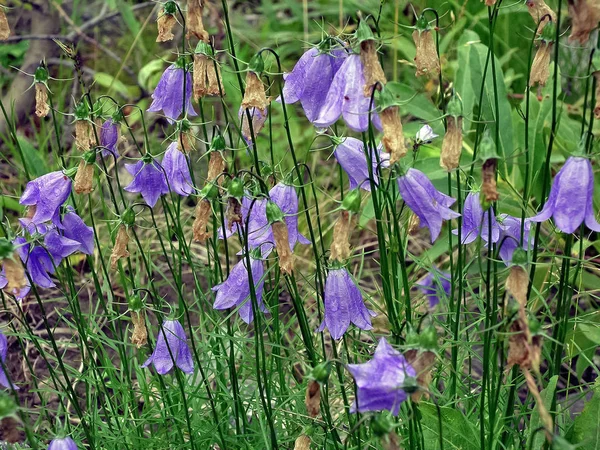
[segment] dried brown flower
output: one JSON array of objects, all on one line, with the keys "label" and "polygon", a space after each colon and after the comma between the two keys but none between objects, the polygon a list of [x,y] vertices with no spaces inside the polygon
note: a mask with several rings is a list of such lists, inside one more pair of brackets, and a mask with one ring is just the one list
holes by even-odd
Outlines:
[{"label": "dried brown flower", "polygon": [[487,202],[493,202],[498,200],[499,196],[497,189],[496,177],[497,161],[496,159],[489,159],[484,162],[482,169],[482,185],[481,192]]},{"label": "dried brown flower", "polygon": [[86,163],[86,161],[82,159],[79,164],[75,177],[74,182],[74,191],[78,194],[90,194],[93,190],[93,183],[94,165]]},{"label": "dried brown flower", "polygon": [[130,254],[127,248],[129,240],[129,236],[127,227],[121,223],[116,237],[115,242],[111,256],[111,267],[114,271],[117,267],[118,261],[122,258],[128,257]]},{"label": "dried brown flower", "polygon": [[305,435],[301,435],[295,440],[294,449],[295,450],[310,450],[311,443],[311,439],[307,436]]},{"label": "dried brown flower", "polygon": [[417,382],[419,389],[415,392],[411,394],[411,397],[414,402],[419,402],[422,397],[429,398],[427,391],[432,379],[432,373],[431,373],[436,357],[435,353],[430,351],[421,351],[412,349],[407,351],[406,351],[404,355],[409,363],[414,368],[417,375]]},{"label": "dried brown flower", "polygon": [[536,52],[531,68],[529,84],[531,88],[537,83],[542,86],[545,86],[549,76],[549,65],[550,63],[553,43],[542,41]]},{"label": "dried brown flower", "polygon": [[[226,171],[226,161],[221,152],[217,151],[211,151],[208,166],[207,182],[214,182],[217,177]],[[222,176],[219,180],[218,184],[221,185],[224,180]]]},{"label": "dried brown flower", "polygon": [[289,235],[286,223],[282,221],[277,221],[272,224],[273,235],[277,251],[279,266],[282,272],[289,275],[292,274],[294,267],[294,256],[290,248],[289,241]]},{"label": "dried brown flower", "polygon": [[417,68],[416,76],[429,75],[427,76],[434,77],[440,74],[440,65],[435,43],[432,34],[430,30],[418,31],[420,30],[415,30],[412,35],[416,48],[416,54],[414,61]]},{"label": "dried brown flower", "polygon": [[134,328],[131,337],[131,342],[139,349],[147,343],[147,330],[145,322],[144,314],[140,311],[130,311],[131,316],[131,320],[134,326]]},{"label": "dried brown flower", "polygon": [[443,140],[441,152],[440,166],[450,172],[451,171],[459,167],[461,153],[463,140],[462,135],[462,117],[447,116],[447,129]]},{"label": "dried brown flower", "polygon": [[20,258],[17,252],[13,252],[12,258],[6,258],[2,261],[6,279],[7,280],[6,291],[18,295],[20,291],[26,287],[28,283],[25,274],[24,268]]},{"label": "dried brown flower", "polygon": [[363,65],[363,74],[365,79],[364,92],[364,97],[371,97],[373,89],[378,83],[385,85],[387,81],[383,70],[379,61],[376,45],[376,41],[369,39],[360,43],[360,58]]},{"label": "dried brown flower", "polygon": [[595,29],[600,21],[600,2],[597,0],[569,0],[568,5],[569,13],[572,19],[572,31],[568,41],[578,41],[582,44],[586,44],[589,39],[590,32]]},{"label": "dried brown flower", "polygon": [[488,6],[492,6],[496,4],[496,0],[485,0],[485,5]]},{"label": "dried brown flower", "polygon": [[320,401],[321,397],[320,386],[319,382],[315,380],[311,380],[308,384],[305,397],[305,405],[308,413],[311,418],[315,418],[319,415],[320,411]]},{"label": "dried brown flower", "polygon": [[241,203],[237,199],[233,197],[229,197],[226,212],[226,221],[228,225],[228,230],[231,231],[233,230],[234,224],[241,224],[242,220]]},{"label": "dried brown flower", "polygon": [[208,42],[209,38],[208,32],[205,30],[202,17],[204,6],[204,0],[188,0],[187,9],[187,28],[188,26],[187,38],[190,39],[193,35],[204,42]]},{"label": "dried brown flower", "polygon": [[194,141],[194,136],[191,129],[187,131],[180,131],[179,135],[178,144],[178,149],[184,153],[190,153],[196,149]]},{"label": "dried brown flower", "polygon": [[267,98],[264,86],[257,74],[252,71],[248,71],[246,78],[246,90],[241,104],[243,109],[256,108],[262,111],[266,110],[270,102]]},{"label": "dried brown flower", "polygon": [[399,113],[399,109],[396,105],[385,109],[380,114],[380,118],[383,129],[383,135],[382,142],[386,151],[390,154],[390,165],[396,162],[405,155],[407,151],[405,145],[402,125]]},{"label": "dried brown flower", "polygon": [[195,219],[192,226],[193,234],[193,240],[198,242],[203,243],[210,237],[210,233],[207,230],[208,223],[211,217],[212,211],[211,205],[210,201],[204,198],[199,200],[196,206],[195,213]]},{"label": "dried brown flower", "polygon": [[417,234],[420,228],[420,218],[416,215],[417,214],[411,213],[409,220],[408,227],[408,231],[409,235],[413,236]]},{"label": "dried brown flower", "polygon": [[593,74],[596,79],[595,103],[594,114],[596,119],[600,119],[600,71],[595,71]]},{"label": "dried brown flower", "polygon": [[50,110],[48,102],[48,94],[46,85],[43,83],[35,83],[35,94],[36,110],[35,112],[38,117],[46,117]]},{"label": "dried brown flower", "polygon": [[91,147],[93,142],[93,131],[92,126],[90,122],[86,120],[77,120],[75,123],[75,142],[76,146],[79,151],[84,152],[88,151]]},{"label": "dried brown flower", "polygon": [[7,17],[4,11],[4,9],[0,4],[0,40],[6,40],[9,38],[10,34],[10,28],[8,22]]},{"label": "dried brown flower", "polygon": [[341,262],[349,258],[351,253],[349,240],[351,231],[351,217],[350,212],[346,210],[342,210],[333,230],[333,239],[330,248],[330,255],[329,259],[332,261],[336,260]]},{"label": "dried brown flower", "polygon": [[157,20],[158,32],[156,42],[162,42],[171,41],[174,37],[172,30],[176,23],[176,19],[174,15],[161,12]]},{"label": "dried brown flower", "polygon": [[206,55],[198,53],[194,55],[193,76],[193,89],[194,99],[197,100],[207,95],[212,96],[225,95],[225,91],[222,84],[220,69],[217,63]]},{"label": "dried brown flower", "polygon": [[542,0],[528,0],[526,2],[529,12],[535,23],[539,23],[537,34],[540,34],[547,23],[551,21],[554,22],[556,21],[556,15],[546,3]]}]

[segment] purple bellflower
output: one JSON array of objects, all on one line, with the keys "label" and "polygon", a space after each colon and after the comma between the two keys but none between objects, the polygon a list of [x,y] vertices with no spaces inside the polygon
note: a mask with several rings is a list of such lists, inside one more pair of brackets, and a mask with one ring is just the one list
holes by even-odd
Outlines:
[{"label": "purple bellflower", "polygon": [[[347,174],[349,178],[350,189],[354,189],[359,186],[363,189],[367,191],[371,190],[369,179],[368,161],[364,151],[364,145],[361,140],[351,137],[346,137],[343,142],[336,146],[334,153],[335,158]],[[377,149],[377,153],[379,154],[380,168],[389,167],[389,162],[390,154],[382,151],[381,144]],[[375,184],[378,184],[377,170],[378,166],[376,155],[373,153],[372,157],[373,175]]]},{"label": "purple bellflower", "polygon": [[0,367],[0,385],[6,388],[11,388],[18,390],[19,388],[13,384],[9,382],[8,378],[2,367],[6,365],[4,364],[6,360],[8,349],[8,344],[6,336],[0,332],[0,358],[3,364]]},{"label": "purple bellflower", "polygon": [[165,175],[158,162],[151,157],[144,157],[143,159],[134,164],[124,164],[127,171],[134,177],[132,181],[124,190],[135,193],[140,193],[146,202],[150,207],[154,207],[157,201],[160,196],[169,192],[168,186],[165,177]]},{"label": "purple bellflower", "polygon": [[416,378],[416,371],[407,361],[403,355],[397,351],[387,342],[385,338],[381,338],[372,359],[364,364],[351,364],[347,366],[355,381],[357,388],[357,397],[350,412],[361,412],[389,410],[394,416],[398,415],[401,404],[407,399],[407,394],[402,388],[408,377]]},{"label": "purple bellflower", "polygon": [[[498,216],[500,232],[498,243],[499,247],[499,254],[502,260],[507,266],[511,264],[514,251],[520,246],[521,224],[521,219],[506,214],[502,214]],[[525,250],[530,250],[533,243],[530,238],[531,221],[526,218],[523,230],[523,244]]]},{"label": "purple bellflower", "polygon": [[102,156],[105,157],[109,156],[111,153],[114,157],[118,157],[119,155],[117,147],[119,136],[119,124],[115,122],[110,118],[102,124],[100,132],[100,143],[103,148],[102,152]]},{"label": "purple bellflower", "polygon": [[[249,278],[246,261],[245,257],[233,267],[228,278],[222,283],[212,288],[213,291],[217,292],[213,308],[217,310],[221,310],[235,307],[239,307],[239,314],[243,321],[248,324],[252,323],[254,317],[252,308]],[[265,313],[269,312],[262,301],[262,296],[264,285],[264,269],[262,261],[250,256],[250,268],[252,276],[252,281],[255,287],[255,292],[259,309]]]},{"label": "purple bellflower", "polygon": [[176,320],[165,320],[161,329],[158,334],[155,348],[152,354],[141,367],[145,368],[151,364],[155,367],[157,373],[161,375],[167,374],[175,365],[184,372],[188,374],[194,372],[194,362],[189,348],[187,342],[187,338],[184,330],[180,322]]},{"label": "purple bellflower", "polygon": [[51,256],[55,266],[59,265],[63,259],[78,251],[81,246],[79,242],[68,238],[60,234],[57,229],[53,229],[44,235],[44,245]]},{"label": "purple bellflower", "polygon": [[288,229],[290,249],[294,249],[296,243],[307,244],[311,242],[298,231],[298,196],[294,187],[280,182],[272,188],[269,192],[270,197],[273,202],[278,205],[284,215],[284,220]]},{"label": "purple bellflower", "polygon": [[429,301],[429,307],[432,308],[436,307],[440,303],[441,298],[450,296],[451,282],[451,273],[440,271],[434,267],[433,267],[421,284],[418,285],[420,291],[425,295],[426,295]]},{"label": "purple bellflower", "polygon": [[[170,124],[179,118],[183,110],[183,99],[184,69],[179,62],[167,68],[163,74],[152,96],[153,101],[147,111],[150,112],[158,112],[162,110]],[[191,99],[192,95],[192,76],[189,71],[185,73],[186,79],[186,114],[189,116],[198,116],[193,108]]]},{"label": "purple bellflower", "polygon": [[71,179],[65,175],[62,171],[56,171],[42,176],[29,182],[20,200],[20,204],[30,206],[35,206],[35,212],[30,222],[37,225],[52,220],[55,225],[60,227],[59,214],[60,208],[68,198],[71,192],[72,184]]},{"label": "purple bellflower", "polygon": [[335,75],[343,63],[348,53],[342,49],[333,50],[329,53],[321,51],[318,47],[313,47],[302,55],[291,72],[284,74],[285,85],[283,91],[284,101],[289,104],[300,102],[307,118],[311,123],[317,119],[326,100],[326,95],[330,88]]},{"label": "purple bellflower", "polygon": [[55,265],[53,259],[48,250],[39,246],[35,246],[30,250],[30,244],[22,237],[17,237],[13,242],[17,247],[17,251],[26,267],[26,269],[33,282],[37,285],[44,288],[50,288],[56,286],[49,275],[55,273]]},{"label": "purple bellflower", "polygon": [[[467,195],[464,203],[461,233],[461,244],[468,244],[474,242],[479,235],[487,244],[490,237],[489,222],[491,213],[491,224],[492,222],[491,239],[492,243],[498,242],[500,235],[500,228],[493,212],[491,208],[484,212],[480,202],[480,194],[477,192],[472,192]],[[456,235],[458,234],[458,229],[455,229],[451,232]]]},{"label": "purple bellflower", "polygon": [[561,170],[555,176],[549,197],[542,210],[535,216],[529,219],[534,222],[541,222],[553,217],[556,226],[562,233],[572,233],[584,223],[592,231],[600,232],[600,225],[596,219],[593,209],[593,198],[594,178],[591,163],[587,158],[573,156],[568,158]]},{"label": "purple bellflower", "polygon": [[345,333],[351,323],[363,330],[368,330],[372,329],[371,321],[370,317],[377,315],[372,311],[368,310],[363,300],[361,292],[348,272],[346,268],[330,269],[326,280],[324,296],[324,319],[318,330],[320,333],[326,326],[334,340],[340,339]]},{"label": "purple bellflower", "polygon": [[178,142],[173,142],[168,147],[164,155],[162,162],[162,166],[165,171],[169,186],[173,192],[185,197],[192,193],[192,182],[189,170],[188,162],[186,157],[179,149]]},{"label": "purple bellflower", "polygon": [[427,176],[417,169],[410,168],[404,175],[398,178],[398,187],[403,200],[420,220],[420,226],[429,228],[432,242],[434,242],[440,234],[443,220],[450,220],[461,215],[453,211],[449,208],[457,200],[438,191],[427,177]]},{"label": "purple bellflower", "polygon": [[319,115],[312,123],[318,127],[328,127],[335,123],[341,115],[349,129],[358,132],[363,132],[367,130],[369,125],[369,112],[373,124],[378,130],[382,129],[378,114],[374,110],[370,111],[371,96],[364,96],[365,79],[363,73],[363,66],[358,53],[347,56],[332,80],[331,85],[324,101],[321,106]]},{"label": "purple bellflower", "polygon": [[76,443],[69,437],[65,437],[63,438],[56,438],[51,441],[47,450],[78,450]]},{"label": "purple bellflower", "polygon": [[77,215],[72,207],[68,205],[67,212],[63,217],[62,223],[64,236],[69,239],[78,242],[79,246],[78,250],[85,254],[92,255],[94,250],[94,232],[92,227],[86,225],[84,221]]}]

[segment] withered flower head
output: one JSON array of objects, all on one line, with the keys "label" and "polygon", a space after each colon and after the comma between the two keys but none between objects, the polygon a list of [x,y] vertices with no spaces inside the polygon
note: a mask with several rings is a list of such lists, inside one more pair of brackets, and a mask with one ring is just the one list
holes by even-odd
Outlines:
[{"label": "withered flower head", "polygon": [[295,441],[294,446],[294,450],[310,450],[311,440],[307,435],[300,435]]},{"label": "withered flower head", "polygon": [[600,71],[596,71],[592,73],[596,80],[595,102],[594,114],[596,119],[600,119]]},{"label": "withered flower head", "polygon": [[141,311],[134,311],[130,311],[131,318],[134,328],[131,337],[131,342],[139,349],[147,343],[147,336],[148,338],[147,330],[145,322],[144,313]]},{"label": "withered flower head", "polygon": [[488,130],[482,139],[480,145],[479,159],[483,160],[482,171],[482,186],[481,191],[485,202],[490,203],[498,200],[499,196],[497,189],[496,177],[497,163],[499,156],[497,153],[495,143]]},{"label": "withered flower head", "polygon": [[377,50],[377,43],[373,34],[370,28],[365,21],[361,20],[358,27],[356,35],[360,46],[360,57],[363,67],[363,74],[365,81],[364,89],[364,97],[370,97],[374,88],[379,82],[380,86],[386,85],[387,81],[379,60]]},{"label": "withered flower head", "polygon": [[333,239],[330,248],[330,260],[343,262],[349,258],[351,254],[350,244],[349,240],[352,227],[352,218],[350,212],[346,210],[342,210],[340,215],[335,225],[333,232]]},{"label": "withered flower head", "polygon": [[[208,168],[207,182],[214,182],[217,177],[226,171],[226,161],[221,152],[219,151],[211,151],[210,156]],[[219,180],[218,184],[221,185],[224,179],[222,176]]]},{"label": "withered flower head", "polygon": [[208,223],[212,214],[211,202],[205,197],[204,198],[200,198],[196,206],[195,213],[195,219],[192,226],[193,236],[193,240],[198,242],[203,243],[210,237],[210,233],[207,230]]},{"label": "withered flower head", "polygon": [[399,107],[394,104],[394,98],[385,87],[381,91],[379,98],[379,104],[382,110],[379,116],[383,130],[383,134],[382,143],[386,152],[390,153],[390,159],[389,163],[393,164],[402,158],[407,152],[400,115]]},{"label": "withered flower head", "polygon": [[413,401],[418,403],[422,397],[429,398],[427,391],[432,379],[432,369],[435,362],[436,356],[434,352],[427,350],[423,351],[415,349],[405,351],[404,355],[408,362],[415,369],[418,389],[410,395]]},{"label": "withered flower head", "polygon": [[264,62],[261,55],[257,54],[252,59],[249,64],[249,69],[246,78],[246,87],[241,106],[243,110],[251,108],[256,108],[261,111],[265,111],[270,103],[270,99],[267,98],[264,86],[258,75],[264,71]]},{"label": "withered flower head", "polygon": [[228,197],[228,201],[227,205],[225,221],[226,222],[228,231],[232,231],[235,224],[242,224],[243,217],[242,214],[242,205],[238,199],[234,197]]},{"label": "withered flower head", "polygon": [[321,397],[320,386],[319,382],[315,380],[311,380],[308,384],[305,397],[305,404],[308,413],[310,417],[315,418],[319,415],[320,411],[320,401]]},{"label": "withered flower head", "polygon": [[586,44],[589,39],[590,32],[595,29],[600,21],[600,3],[596,0],[569,0],[568,3],[569,14],[572,20],[572,31],[568,41],[578,41],[582,44]]},{"label": "withered flower head", "polygon": [[526,3],[530,14],[536,24],[539,23],[537,33],[540,34],[547,23],[556,21],[556,15],[546,3],[542,0],[527,0]]},{"label": "withered flower head", "polygon": [[424,16],[421,16],[416,23],[416,28],[412,35],[416,50],[416,54],[414,61],[417,69],[416,74],[417,77],[424,75],[434,78],[440,74],[440,65],[436,47],[431,30],[428,22]]},{"label": "withered flower head", "polygon": [[0,6],[0,41],[2,40],[6,40],[9,38],[10,34],[10,29],[7,18],[4,9],[1,4]]},{"label": "withered flower head", "polygon": [[539,45],[534,58],[531,68],[529,83],[530,88],[538,84],[541,86],[545,86],[549,76],[549,66],[551,59],[556,27],[554,26],[554,22],[548,22],[543,29],[539,41]]},{"label": "withered flower head", "polygon": [[[94,163],[88,163],[85,158],[80,161],[75,177],[74,182],[74,191],[78,194],[90,194],[93,190]],[[95,157],[95,152],[91,152],[92,153]]]},{"label": "withered flower head", "polygon": [[496,4],[496,0],[485,0],[485,5],[488,6],[492,6]]},{"label": "withered flower head", "polygon": [[127,248],[129,240],[129,236],[127,226],[122,223],[119,227],[111,256],[111,268],[115,270],[120,259],[128,257],[130,254]]},{"label": "withered flower head", "polygon": [[50,110],[48,102],[48,94],[46,85],[43,83],[35,83],[35,94],[36,110],[35,112],[37,117],[46,117]]},{"label": "withered flower head", "polygon": [[200,41],[208,42],[209,36],[204,27],[202,16],[204,7],[204,0],[188,0],[187,7],[187,24],[188,30],[187,35],[187,39],[190,39],[194,34]]},{"label": "withered flower head", "polygon": [[202,40],[197,46],[194,54],[193,75],[193,87],[194,99],[197,100],[207,95],[212,96],[225,95],[225,91],[222,84],[222,79],[219,65],[214,58],[212,48]]},{"label": "withered flower head", "polygon": [[417,234],[419,230],[420,226],[420,221],[419,217],[415,214],[411,213],[408,224],[408,231],[409,235],[413,236]]},{"label": "withered flower head", "polygon": [[183,119],[177,123],[177,129],[179,133],[179,137],[177,143],[178,149],[184,153],[189,153],[195,149],[195,138],[192,127],[191,123],[187,119]]},{"label": "withered flower head", "polygon": [[294,256],[291,250],[289,234],[288,228],[281,208],[273,201],[268,201],[266,207],[266,216],[269,224],[271,224],[273,236],[277,252],[280,270],[285,274],[289,275],[293,272],[294,264]]},{"label": "withered flower head", "polygon": [[156,42],[162,42],[171,41],[174,37],[172,30],[177,21],[175,15],[177,11],[177,7],[173,1],[170,1],[165,4],[164,8],[160,11],[158,16],[157,21],[158,32]]},{"label": "withered flower head", "polygon": [[75,123],[75,143],[78,150],[82,152],[86,152],[90,150],[93,140],[93,131],[91,123],[87,120],[77,120]]},{"label": "withered flower head", "polygon": [[2,258],[1,259],[4,271],[4,276],[6,280],[6,284],[4,288],[7,292],[18,295],[28,286],[28,282],[26,278],[24,268],[18,252],[14,250],[14,245],[3,237],[0,241],[0,247],[2,247],[2,253],[7,256]]},{"label": "withered flower head", "polygon": [[450,172],[459,166],[463,140],[462,133],[463,112],[462,107],[462,103],[458,96],[454,95],[448,103],[447,129],[443,140],[441,152],[440,166]]}]

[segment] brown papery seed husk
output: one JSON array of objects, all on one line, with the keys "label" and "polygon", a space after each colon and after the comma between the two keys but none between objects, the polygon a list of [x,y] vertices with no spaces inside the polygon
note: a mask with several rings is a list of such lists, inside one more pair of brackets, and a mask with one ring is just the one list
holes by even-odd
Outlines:
[{"label": "brown papery seed husk", "polygon": [[289,241],[289,235],[286,223],[282,221],[277,221],[272,224],[273,235],[277,251],[279,266],[281,271],[285,274],[292,274],[294,266],[294,256],[290,248]]},{"label": "brown papery seed husk", "polygon": [[204,97],[207,93],[207,72],[208,66],[213,63],[206,55],[202,54],[194,54],[193,71],[193,96],[196,101]]},{"label": "brown papery seed husk", "polygon": [[496,0],[485,0],[485,5],[488,6],[492,6],[496,4]]},{"label": "brown papery seed husk", "polygon": [[226,219],[228,226],[228,230],[232,232],[235,223],[242,224],[242,214],[241,209],[242,205],[237,199],[233,197],[229,197],[226,212]]},{"label": "brown papery seed husk", "polygon": [[114,271],[117,267],[117,264],[120,259],[128,257],[130,254],[127,248],[129,240],[129,236],[127,228],[125,225],[121,224],[119,227],[111,256],[111,267]]},{"label": "brown papery seed husk", "polygon": [[440,166],[449,172],[459,167],[461,153],[463,140],[462,135],[462,117],[457,117],[449,116],[447,119],[447,128],[442,145],[440,161]]},{"label": "brown papery seed husk", "polygon": [[541,396],[536,382],[529,370],[523,369],[522,371],[524,375],[526,380],[527,386],[530,392],[535,399],[541,421],[544,426],[544,433],[547,441],[551,444],[553,437],[552,432],[554,427],[553,426],[553,420],[547,409]]},{"label": "brown papery seed husk", "polygon": [[4,9],[0,4],[0,40],[5,40],[9,38],[10,34],[10,29],[7,18]]},{"label": "brown papery seed husk", "polygon": [[399,109],[396,105],[385,109],[380,114],[380,118],[383,129],[383,136],[382,141],[384,148],[390,155],[390,164],[393,164],[406,155],[407,151],[405,145],[402,125],[399,113]]},{"label": "brown papery seed husk", "polygon": [[409,235],[413,236],[417,234],[420,228],[420,218],[416,215],[417,214],[411,213],[409,220],[408,227],[408,231]]},{"label": "brown papery seed husk", "polygon": [[349,211],[343,210],[335,225],[333,232],[333,239],[330,248],[330,255],[329,259],[332,261],[338,261],[342,262],[349,258],[351,253],[350,248],[350,243],[349,241],[351,229],[351,216]]},{"label": "brown papery seed husk", "polygon": [[295,440],[294,449],[295,450],[310,450],[311,443],[311,439],[307,436],[305,435],[301,435]]},{"label": "brown papery seed husk", "polygon": [[365,81],[364,90],[364,97],[371,97],[373,89],[378,83],[385,85],[387,81],[379,60],[377,52],[376,43],[373,39],[361,42],[360,47],[360,58],[363,65],[363,73]]},{"label": "brown papery seed husk", "polygon": [[595,29],[600,21],[600,2],[597,0],[569,0],[568,5],[569,11],[572,21],[572,31],[569,37],[569,41],[578,41],[582,44],[586,44],[589,39],[590,32]]},{"label": "brown papery seed husk", "polygon": [[595,71],[593,74],[596,79],[595,103],[594,114],[596,119],[600,119],[600,71]]},{"label": "brown papery seed husk", "polygon": [[210,233],[207,230],[208,223],[211,217],[212,213],[211,203],[206,199],[202,199],[197,202],[195,213],[195,219],[193,223],[192,229],[193,233],[193,240],[198,242],[203,243],[210,237]]},{"label": "brown papery seed husk", "polygon": [[178,149],[184,153],[190,153],[196,149],[194,143],[194,137],[191,130],[184,132],[180,132],[179,136],[178,145]]},{"label": "brown papery seed husk", "polygon": [[415,30],[412,35],[416,48],[416,54],[414,61],[417,69],[416,74],[417,77],[424,75],[432,77],[439,75],[440,71],[440,65],[433,36],[430,30],[421,31]]},{"label": "brown papery seed husk", "polygon": [[532,64],[529,83],[529,87],[533,87],[537,82],[541,86],[545,86],[549,76],[549,66],[551,59],[552,42],[541,42],[537,50]]},{"label": "brown papery seed husk", "polygon": [[4,259],[3,264],[6,279],[7,279],[6,291],[18,295],[21,290],[27,286],[27,281],[23,265],[17,252],[14,252],[13,257]]},{"label": "brown papery seed husk", "polygon": [[144,314],[140,311],[131,311],[131,320],[134,326],[134,328],[131,337],[131,342],[139,349],[147,343],[147,330],[145,322]]},{"label": "brown papery seed husk", "polygon": [[48,102],[48,94],[46,85],[43,83],[35,83],[35,94],[36,110],[35,112],[37,117],[46,117],[50,110]]},{"label": "brown papery seed husk", "polygon": [[171,41],[174,37],[172,30],[176,23],[176,19],[174,15],[169,14],[161,13],[157,20],[158,32],[156,42],[162,42]]},{"label": "brown papery seed husk", "polygon": [[405,352],[405,356],[407,360],[414,369],[417,375],[417,383],[420,389],[410,395],[414,402],[419,402],[422,397],[428,400],[429,396],[427,391],[432,379],[432,370],[436,357],[435,353],[430,351],[420,351],[412,349]]},{"label": "brown papery seed husk", "polygon": [[222,78],[219,64],[211,60],[207,67],[206,73],[208,82],[207,95],[214,96],[226,96],[225,90],[222,83]]},{"label": "brown papery seed husk", "polygon": [[269,104],[263,84],[256,73],[248,70],[246,78],[246,88],[242,104],[242,109],[257,108],[262,111],[266,110]]},{"label": "brown papery seed husk", "polygon": [[76,146],[79,151],[84,152],[89,151],[91,147],[93,131],[92,126],[90,122],[86,120],[77,120],[75,123],[75,140]]},{"label": "brown papery seed husk", "polygon": [[308,384],[305,397],[305,405],[308,413],[311,418],[315,418],[319,415],[320,411],[320,397],[321,399],[320,384],[315,380],[311,380]]},{"label": "brown papery seed husk", "polygon": [[205,30],[202,17],[204,6],[204,0],[188,0],[187,9],[187,23],[188,31],[186,35],[189,40],[193,35],[205,42],[209,42],[209,36],[207,31]]},{"label": "brown papery seed husk", "polygon": [[[527,0],[526,3],[530,14],[536,24],[539,22],[539,25],[537,30],[537,34],[541,33],[544,27],[549,21],[556,22],[556,15],[546,3],[542,0]],[[541,22],[539,21],[544,18]]]},{"label": "brown papery seed husk", "polygon": [[482,186],[481,191],[486,201],[489,202],[497,201],[499,197],[497,190],[496,176],[497,160],[495,159],[489,159],[484,162],[482,169]]},{"label": "brown papery seed husk", "polygon": [[[220,151],[211,151],[209,160],[208,169],[207,182],[214,182],[220,174],[224,173],[226,169],[226,161]],[[220,185],[223,183],[224,179],[222,176],[217,183]]]},{"label": "brown papery seed husk", "polygon": [[513,296],[521,308],[525,309],[527,302],[527,295],[529,280],[529,276],[526,270],[520,266],[512,266],[508,277],[507,278],[505,286],[508,293]]},{"label": "brown papery seed husk", "polygon": [[88,164],[83,160],[81,160],[78,167],[75,177],[74,182],[74,191],[78,194],[90,194],[93,190],[93,184],[94,164]]},{"label": "brown papery seed husk", "polygon": [[400,445],[400,439],[397,434],[393,431],[392,431],[381,438],[381,442],[383,450],[402,450],[402,447]]}]

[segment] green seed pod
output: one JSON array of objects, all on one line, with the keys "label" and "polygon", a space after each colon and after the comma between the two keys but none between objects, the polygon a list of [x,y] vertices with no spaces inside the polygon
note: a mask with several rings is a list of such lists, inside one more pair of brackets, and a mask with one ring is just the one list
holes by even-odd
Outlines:
[{"label": "green seed pod", "polygon": [[34,81],[37,83],[45,83],[48,81],[49,77],[48,71],[46,67],[43,65],[41,65],[36,68],[34,75]]},{"label": "green seed pod", "polygon": [[406,377],[402,385],[402,390],[403,390],[408,394],[412,394],[418,391],[419,390],[419,386],[416,377]]},{"label": "green seed pod", "polygon": [[202,41],[199,41],[194,51],[195,54],[201,54],[207,56],[211,56],[212,54],[212,50],[210,46],[205,42],[201,40]]},{"label": "green seed pod", "polygon": [[479,157],[477,158],[482,161],[486,161],[490,159],[498,159],[499,157],[495,143],[488,130],[487,129],[480,143]]},{"label": "green seed pod", "polygon": [[123,213],[121,216],[121,222],[125,225],[129,227],[134,226],[135,222],[136,215],[132,208],[127,208]]},{"label": "green seed pod", "polygon": [[331,361],[326,361],[319,364],[312,369],[311,373],[311,377],[315,380],[321,383],[326,383],[330,375],[332,366]]},{"label": "green seed pod", "polygon": [[177,13],[177,6],[175,2],[173,1],[170,1],[166,2],[163,8],[163,11],[165,14],[174,15]]},{"label": "green seed pod", "polygon": [[228,195],[235,198],[240,201],[244,194],[244,185],[242,180],[238,178],[234,178],[228,183],[227,190]]},{"label": "green seed pod", "polygon": [[370,426],[372,431],[376,436],[381,437],[388,435],[392,431],[394,427],[394,420],[389,411],[384,411],[377,414],[372,418]]},{"label": "green seed pod", "polygon": [[463,116],[463,107],[462,102],[459,96],[455,94],[454,94],[449,101],[447,107],[447,111],[449,115],[457,118]]},{"label": "green seed pod", "polygon": [[272,224],[276,222],[281,222],[285,219],[283,213],[280,208],[277,204],[270,200],[266,204],[266,216],[269,223]]},{"label": "green seed pod", "polygon": [[140,296],[137,294],[135,294],[128,298],[128,306],[129,310],[134,311],[141,311],[144,307],[144,303]]},{"label": "green seed pod", "polygon": [[356,214],[360,212],[361,196],[360,189],[356,188],[349,192],[346,196],[342,202],[342,209],[350,212]]},{"label": "green seed pod", "polygon": [[207,184],[206,184],[200,192],[199,196],[203,199],[213,200],[217,198],[218,194],[218,190],[217,186],[211,183]]},{"label": "green seed pod", "polygon": [[7,417],[12,416],[16,413],[17,407],[15,403],[13,398],[4,392],[0,392],[0,419]]},{"label": "green seed pod", "polygon": [[519,247],[514,250],[514,252],[512,256],[512,264],[515,265],[524,266],[528,263],[528,258],[527,253],[523,248]]},{"label": "green seed pod", "polygon": [[224,151],[226,148],[226,143],[224,137],[219,133],[214,136],[211,142],[210,147],[210,151]]},{"label": "green seed pod", "polygon": [[75,118],[78,120],[85,120],[89,119],[90,111],[86,101],[82,101],[77,104],[75,111]]},{"label": "green seed pod", "polygon": [[426,31],[430,29],[430,26],[428,21],[424,15],[421,15],[418,19],[415,25],[415,28],[420,32]]},{"label": "green seed pod", "polygon": [[419,344],[422,349],[431,351],[438,349],[438,339],[437,332],[434,326],[432,324],[420,333],[419,339]]},{"label": "green seed pod", "polygon": [[360,20],[355,36],[357,41],[359,44],[365,41],[374,40],[376,39],[371,29],[365,20]]},{"label": "green seed pod", "polygon": [[0,238],[0,260],[12,257],[15,249],[14,245],[8,239],[4,238]]}]

